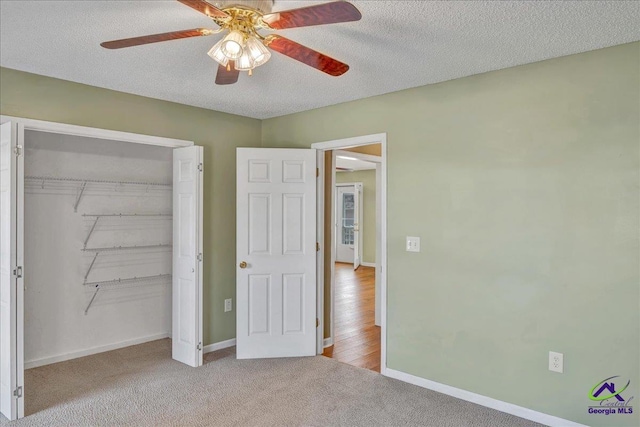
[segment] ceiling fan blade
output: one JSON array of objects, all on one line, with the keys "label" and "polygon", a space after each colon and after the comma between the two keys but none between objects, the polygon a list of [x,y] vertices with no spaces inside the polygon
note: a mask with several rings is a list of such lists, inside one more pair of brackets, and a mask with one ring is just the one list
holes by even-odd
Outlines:
[{"label": "ceiling fan blade", "polygon": [[212,30],[200,28],[185,30],[138,37],[117,40],[109,41],[101,43],[101,46],[108,49],[117,49],[153,43],[192,37],[207,36],[213,34]]},{"label": "ceiling fan blade", "polygon": [[179,2],[196,10],[210,17],[221,18],[226,18],[231,17],[227,13],[217,8],[204,0],[178,0]]},{"label": "ceiling fan blade", "polygon": [[334,2],[267,14],[261,19],[273,29],[281,29],[347,22],[360,20],[362,16],[358,9],[353,5],[345,1]]},{"label": "ceiling fan blade", "polygon": [[348,65],[293,41],[277,35],[272,35],[267,38],[266,43],[268,47],[278,52],[291,58],[304,63],[323,72],[333,76],[339,76],[350,70]]},{"label": "ceiling fan blade", "polygon": [[215,83],[219,85],[227,85],[236,83],[240,72],[234,68],[234,61],[229,61],[230,70],[227,70],[227,66],[219,65],[216,77]]}]

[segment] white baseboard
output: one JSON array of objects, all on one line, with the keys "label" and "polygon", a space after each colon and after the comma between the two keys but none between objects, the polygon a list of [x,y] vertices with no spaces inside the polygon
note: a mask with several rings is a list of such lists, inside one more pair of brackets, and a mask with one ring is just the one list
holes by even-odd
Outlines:
[{"label": "white baseboard", "polygon": [[170,337],[170,333],[161,333],[131,340],[123,341],[117,343],[94,347],[84,350],[76,351],[59,355],[42,358],[24,362],[24,369],[29,369],[42,366],[73,359],[86,356],[140,344]]},{"label": "white baseboard", "polygon": [[333,337],[328,337],[330,338],[325,338],[323,341],[323,348],[326,348],[331,346],[334,344]]},{"label": "white baseboard", "polygon": [[361,265],[367,267],[371,267],[375,268],[376,266],[376,264],[375,263],[367,262],[361,262]]},{"label": "white baseboard", "polygon": [[207,345],[204,347],[203,352],[204,354],[219,350],[226,348],[231,347],[236,345],[236,340],[235,338]]},{"label": "white baseboard", "polygon": [[389,368],[385,368],[383,375],[421,387],[477,404],[519,417],[553,427],[588,427],[582,424],[557,417],[485,396],[419,377]]}]

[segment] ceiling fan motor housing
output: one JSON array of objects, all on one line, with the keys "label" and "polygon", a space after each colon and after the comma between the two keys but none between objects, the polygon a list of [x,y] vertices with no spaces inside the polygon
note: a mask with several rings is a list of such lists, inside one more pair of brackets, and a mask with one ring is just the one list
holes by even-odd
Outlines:
[{"label": "ceiling fan motor housing", "polygon": [[271,12],[275,0],[219,0],[217,1],[210,1],[211,4],[216,7],[223,10],[226,8],[237,6],[257,10],[263,14],[267,14]]}]

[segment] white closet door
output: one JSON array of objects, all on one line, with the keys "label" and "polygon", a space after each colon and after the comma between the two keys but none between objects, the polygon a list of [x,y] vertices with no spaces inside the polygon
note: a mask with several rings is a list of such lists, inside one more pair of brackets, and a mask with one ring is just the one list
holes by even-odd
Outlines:
[{"label": "white closet door", "polygon": [[174,149],[173,154],[173,239],[172,350],[172,358],[193,367],[202,366],[202,240],[203,179],[202,162],[203,147],[192,146]]},{"label": "white closet door", "polygon": [[8,122],[0,125],[0,412],[11,420],[23,417],[24,413],[23,382],[23,315],[22,307],[23,285],[22,273],[23,251],[22,227],[23,203],[23,157],[17,143],[17,125]]},{"label": "white closet door", "polygon": [[307,149],[238,148],[237,153],[237,323],[237,355],[238,359],[255,358],[313,356],[316,352],[316,151]]}]

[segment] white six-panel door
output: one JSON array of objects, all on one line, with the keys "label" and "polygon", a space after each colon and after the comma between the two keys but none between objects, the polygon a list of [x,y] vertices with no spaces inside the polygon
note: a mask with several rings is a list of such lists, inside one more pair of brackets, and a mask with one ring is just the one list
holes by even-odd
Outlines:
[{"label": "white six-panel door", "polygon": [[9,122],[0,125],[0,412],[11,421],[24,416],[23,379],[23,363],[22,359],[23,345],[22,301],[23,291],[22,267],[23,257],[22,223],[23,189],[23,158],[17,144],[17,125]]},{"label": "white six-panel door", "polygon": [[253,358],[311,356],[316,355],[316,151],[308,149],[274,149],[238,148],[237,153],[237,281],[237,355],[238,359]]},{"label": "white six-panel door", "polygon": [[193,367],[202,366],[202,315],[202,292],[203,288],[202,267],[202,211],[203,181],[202,158],[203,148],[198,146],[173,149],[173,278],[172,315],[172,358]]}]

